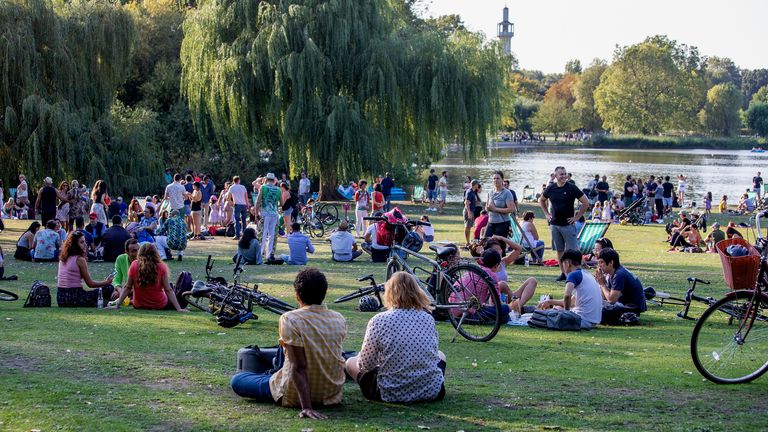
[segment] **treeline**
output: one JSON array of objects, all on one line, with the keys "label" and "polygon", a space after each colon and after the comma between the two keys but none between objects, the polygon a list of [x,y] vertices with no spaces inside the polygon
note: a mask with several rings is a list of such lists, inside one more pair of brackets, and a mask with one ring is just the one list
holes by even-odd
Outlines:
[{"label": "treeline", "polygon": [[509,90],[518,96],[507,106],[503,115],[503,126],[510,130],[562,133],[575,131],[625,133],[649,135],[671,132],[686,135],[694,134],[718,137],[730,137],[742,133],[768,135],[768,69],[747,70],[739,68],[730,58],[702,56],[696,47],[679,43],[664,36],[653,36],[635,45],[617,48],[611,64],[597,58],[585,69],[577,59],[566,64],[564,73],[552,74],[524,70],[514,71],[508,83]]}]

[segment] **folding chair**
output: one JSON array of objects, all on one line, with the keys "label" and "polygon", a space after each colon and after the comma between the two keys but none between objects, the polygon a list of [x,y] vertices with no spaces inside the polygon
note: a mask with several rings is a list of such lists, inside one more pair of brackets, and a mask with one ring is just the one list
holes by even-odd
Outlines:
[{"label": "folding chair", "polygon": [[536,201],[535,194],[535,188],[526,185],[523,190],[523,201],[526,202],[534,202]]},{"label": "folding chair", "polygon": [[415,203],[423,203],[424,201],[424,186],[422,185],[416,185],[413,189],[412,198],[412,202]]},{"label": "folding chair", "polygon": [[610,225],[610,222],[601,222],[587,221],[584,225],[578,235],[579,250],[584,255],[591,253],[592,250],[597,239],[602,238]]},{"label": "folding chair", "polygon": [[524,255],[530,255],[530,262],[540,263],[539,255],[538,252],[544,250],[545,246],[541,244],[539,247],[535,247],[530,242],[527,236],[523,235],[522,229],[519,223],[515,217],[510,217],[511,223],[511,231],[510,240],[521,245],[522,246]]}]

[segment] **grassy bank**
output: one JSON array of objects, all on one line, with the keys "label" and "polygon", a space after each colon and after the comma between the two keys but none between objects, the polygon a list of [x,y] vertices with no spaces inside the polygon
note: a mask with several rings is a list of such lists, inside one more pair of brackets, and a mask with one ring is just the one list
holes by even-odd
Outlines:
[{"label": "grassy bank", "polygon": [[[677,307],[650,307],[641,326],[628,328],[600,328],[591,332],[561,333],[507,326],[489,343],[475,343],[460,339],[450,344],[454,331],[449,324],[439,323],[440,347],[448,356],[446,401],[410,406],[365,402],[355,385],[347,383],[342,406],[322,410],[331,418],[320,422],[297,419],[297,410],[252,403],[234,396],[227,383],[235,368],[236,351],[247,344],[275,345],[278,316],[258,311],[259,319],[230,330],[219,327],[204,313],[147,312],[124,308],[118,311],[76,309],[23,309],[19,302],[0,302],[0,430],[132,431],[209,430],[420,431],[599,430],[767,430],[768,418],[763,402],[768,391],[768,377],[747,385],[722,387],[703,380],[691,362],[688,346],[693,323],[675,318]],[[700,293],[719,297],[725,290],[718,256],[706,254],[668,254],[662,226],[614,226],[607,233],[621,254],[622,262],[647,284],[683,295],[688,274],[714,281]],[[0,238],[6,257],[6,272],[20,275],[17,282],[0,282],[0,287],[25,295],[33,279],[42,279],[55,288],[56,264],[21,263],[12,259],[13,244],[26,224],[10,222]],[[384,266],[365,261],[349,264],[331,263],[328,245],[316,241],[317,253],[309,260],[329,276],[331,300],[358,286],[354,277],[371,273],[383,278]],[[183,262],[169,263],[172,275],[186,268],[200,279],[207,254],[215,254],[219,274],[227,276],[235,242],[217,237],[215,241],[191,242]],[[248,266],[242,279],[258,283],[267,292],[292,301],[291,284],[297,268],[286,266]],[[540,282],[538,292],[561,296],[562,286],[554,282],[555,269],[517,266],[508,270],[513,284],[535,275]],[[353,304],[332,305],[348,319],[349,334],[344,348],[358,350],[370,315],[356,311]],[[437,239],[460,241],[462,229],[459,206],[451,206],[447,215],[432,215]],[[91,265],[95,277],[105,277],[111,270],[109,263]],[[406,214],[415,216],[423,210],[405,205]],[[539,224],[539,232],[549,241],[545,225]],[[284,251],[287,245],[281,240],[278,249]],[[692,309],[697,317],[702,308]]]},{"label": "grassy bank", "polygon": [[665,136],[619,135],[595,135],[587,144],[599,147],[618,148],[638,148],[642,149],[649,148],[683,148],[716,149],[749,150],[753,148],[768,145],[768,141],[764,138],[755,138],[735,137],[731,138],[721,137],[687,137]]}]

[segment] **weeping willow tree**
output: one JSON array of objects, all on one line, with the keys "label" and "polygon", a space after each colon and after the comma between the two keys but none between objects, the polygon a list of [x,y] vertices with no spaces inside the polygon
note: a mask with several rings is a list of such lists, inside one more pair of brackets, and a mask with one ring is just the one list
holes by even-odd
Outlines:
[{"label": "weeping willow tree", "polygon": [[58,179],[77,177],[82,181],[92,181],[101,177],[120,190],[137,191],[156,185],[152,180],[160,177],[158,154],[152,138],[145,135],[152,130],[151,118],[138,128],[134,122],[142,119],[142,114],[117,110],[115,118],[111,110],[116,88],[126,79],[136,32],[131,16],[107,0],[75,0],[66,2],[43,0],[4,0],[0,5],[0,150],[2,176],[8,180],[23,172],[36,183],[46,176]]},{"label": "weeping willow tree", "polygon": [[220,148],[235,148],[241,152],[255,152],[278,140],[287,155],[292,176],[302,169],[320,177],[321,196],[330,197],[340,176],[348,177],[383,170],[397,164],[425,163],[437,157],[447,141],[462,142],[468,156],[484,148],[487,132],[498,117],[500,93],[503,89],[504,63],[495,46],[487,46],[481,37],[463,30],[447,34],[414,17],[403,0],[207,0],[199,2],[199,9],[188,14],[184,25],[185,37],[181,46],[182,86],[200,137],[213,137]]}]

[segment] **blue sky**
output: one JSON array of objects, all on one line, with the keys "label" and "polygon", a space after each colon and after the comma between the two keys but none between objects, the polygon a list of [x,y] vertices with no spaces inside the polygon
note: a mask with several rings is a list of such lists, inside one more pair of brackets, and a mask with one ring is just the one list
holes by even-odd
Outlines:
[{"label": "blue sky", "polygon": [[470,29],[483,32],[490,37],[495,37],[497,24],[501,19],[503,6],[507,4],[510,9],[510,19],[515,25],[515,36],[512,41],[512,48],[522,68],[541,70],[545,72],[561,72],[569,59],[578,58],[585,66],[595,57],[610,60],[616,44],[627,45],[639,42],[649,35],[664,34],[677,41],[698,47],[701,55],[729,57],[740,67],[749,69],[768,68],[768,23],[768,0],[733,0],[729,1],[693,0],[541,0],[537,1],[471,0],[432,0],[428,15],[459,14]]}]

